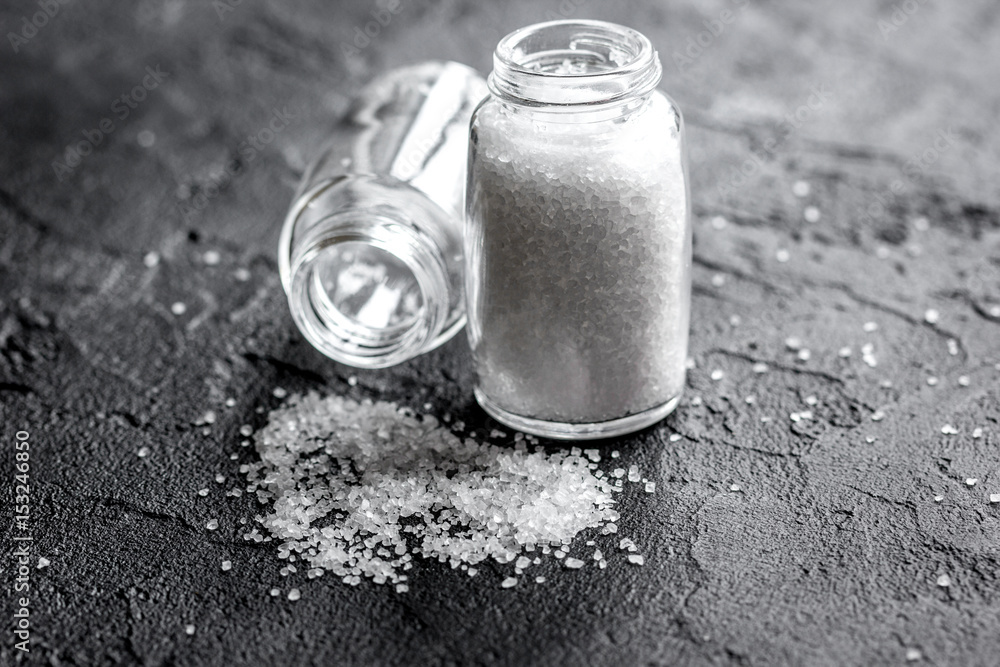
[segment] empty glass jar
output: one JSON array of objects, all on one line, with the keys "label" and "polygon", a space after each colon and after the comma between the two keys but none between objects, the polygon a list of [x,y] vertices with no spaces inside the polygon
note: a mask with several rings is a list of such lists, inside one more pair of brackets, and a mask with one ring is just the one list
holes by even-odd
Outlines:
[{"label": "empty glass jar", "polygon": [[648,38],[630,28],[598,21],[557,21],[526,27],[505,37],[496,48],[489,97],[475,110],[470,129],[465,252],[468,333],[478,377],[476,399],[496,420],[523,431],[554,438],[583,439],[609,437],[640,429],[663,418],[676,407],[684,385],[689,322],[691,234],[683,123],[678,107],[657,88],[662,65]]},{"label": "empty glass jar", "polygon": [[390,71],[364,88],[304,177],[282,228],[279,252],[280,275],[294,321],[310,343],[331,358],[361,368],[389,367],[432,349],[449,339],[466,323],[462,283],[462,216],[469,120],[474,107],[487,93],[485,82],[476,71],[457,63],[430,62]]}]

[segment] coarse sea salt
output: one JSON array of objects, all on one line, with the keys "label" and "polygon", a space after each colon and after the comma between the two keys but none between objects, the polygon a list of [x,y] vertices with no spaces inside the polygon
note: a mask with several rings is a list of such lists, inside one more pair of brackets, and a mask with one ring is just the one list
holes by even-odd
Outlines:
[{"label": "coarse sea salt", "polygon": [[[602,535],[612,533],[619,515],[613,508],[612,485],[596,476],[586,455],[564,452],[529,451],[526,446],[511,448],[461,438],[429,416],[420,417],[389,402],[356,401],[338,396],[324,397],[312,393],[290,397],[286,405],[270,413],[268,424],[254,435],[260,461],[248,465],[248,487],[269,509],[257,519],[281,545],[280,553],[300,557],[313,569],[329,571],[355,586],[364,575],[377,583],[399,583],[415,554],[454,566],[475,565],[490,558],[502,564],[513,563],[523,552],[553,548],[564,557],[574,537],[583,530],[600,527]],[[248,533],[254,541],[261,535]]]}]

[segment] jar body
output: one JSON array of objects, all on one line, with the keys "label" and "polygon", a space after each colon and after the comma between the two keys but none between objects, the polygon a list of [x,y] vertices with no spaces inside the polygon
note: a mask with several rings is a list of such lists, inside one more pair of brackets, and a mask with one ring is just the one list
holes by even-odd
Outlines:
[{"label": "jar body", "polygon": [[676,405],[684,387],[690,310],[691,232],[682,117],[673,102],[656,90],[611,104],[585,108],[522,105],[495,94],[477,108],[471,124],[465,243],[468,332],[478,378],[476,398],[494,418],[516,428],[551,438],[580,439],[608,437],[640,429],[666,416]]},{"label": "jar body", "polygon": [[279,251],[279,269],[293,319],[310,343],[331,358],[357,367],[378,368],[390,366],[432,349],[452,337],[465,324],[465,305],[462,290],[462,223],[468,122],[475,104],[486,94],[485,81],[473,70],[456,63],[429,62],[390,71],[361,90],[345,117],[333,128],[323,149],[303,178],[282,229]]}]

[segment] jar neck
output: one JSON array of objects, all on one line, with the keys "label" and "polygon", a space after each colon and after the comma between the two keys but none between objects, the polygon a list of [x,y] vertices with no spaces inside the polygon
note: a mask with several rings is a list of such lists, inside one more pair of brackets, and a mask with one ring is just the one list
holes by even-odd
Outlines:
[{"label": "jar neck", "polygon": [[660,61],[648,38],[633,29],[602,21],[568,20],[534,24],[511,33],[500,41],[494,54],[494,68],[488,81],[492,93],[506,102],[522,106],[565,108],[579,111],[581,107],[612,105],[630,102],[648,96],[658,85],[662,72]]}]

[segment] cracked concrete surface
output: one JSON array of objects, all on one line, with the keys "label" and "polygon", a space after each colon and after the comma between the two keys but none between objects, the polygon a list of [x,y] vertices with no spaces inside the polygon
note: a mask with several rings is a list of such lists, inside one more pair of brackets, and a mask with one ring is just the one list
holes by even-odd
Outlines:
[{"label": "cracked concrete surface", "polygon": [[[371,16],[368,2],[243,3],[221,17],[209,2],[70,3],[15,54],[6,42],[0,60],[0,418],[5,444],[21,429],[31,432],[34,555],[52,563],[32,573],[32,654],[18,657],[9,632],[0,641],[1,664],[632,665],[995,665],[1000,654],[1000,504],[988,501],[1000,488],[1000,144],[996,129],[1000,7],[992,2],[922,4],[893,32],[880,31],[895,7],[870,0],[790,4],[750,3],[682,74],[674,56],[731,2],[503,2],[404,0],[401,12],[356,58],[345,58],[341,47]],[[280,222],[313,148],[360,83],[381,69],[426,58],[453,58],[487,71],[492,46],[505,32],[563,11],[632,24],[651,36],[664,62],[663,86],[687,114],[695,221],[692,360],[686,395],[676,413],[654,428],[606,444],[658,485],[653,496],[631,488],[621,498],[620,536],[633,537],[646,561],[640,568],[613,557],[607,570],[545,571],[546,585],[499,589],[507,570],[491,564],[474,579],[426,561],[413,568],[409,593],[280,574],[275,544],[249,544],[240,537],[258,508],[250,498],[225,496],[253,451],[240,446],[242,424],[262,425],[276,386],[388,400],[463,420],[481,438],[496,426],[475,406],[465,339],[388,371],[359,371],[328,361],[303,342],[287,313],[274,259]],[[156,63],[171,75],[60,182],[51,167]],[[286,102],[307,111],[216,192],[210,188],[243,141]],[[821,84],[830,98],[787,134],[779,125]],[[5,34],[39,6],[18,0],[0,9]],[[274,587],[303,589],[299,602],[269,596]],[[955,139],[928,159],[936,136],[946,129]],[[758,158],[739,184],[732,180],[751,153]],[[3,568],[6,609],[13,606],[8,567]],[[209,408],[216,423],[195,425]]]}]

